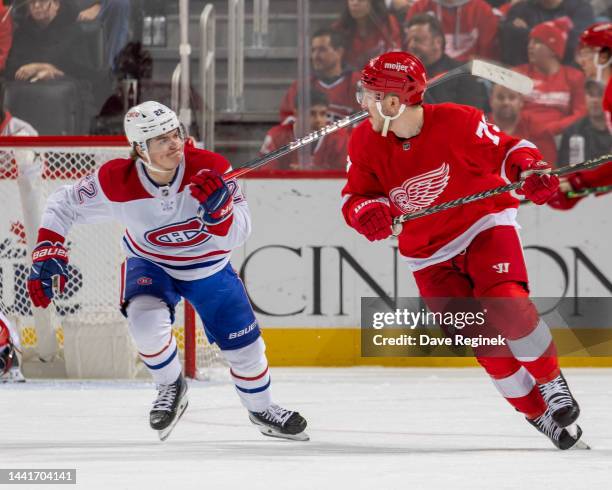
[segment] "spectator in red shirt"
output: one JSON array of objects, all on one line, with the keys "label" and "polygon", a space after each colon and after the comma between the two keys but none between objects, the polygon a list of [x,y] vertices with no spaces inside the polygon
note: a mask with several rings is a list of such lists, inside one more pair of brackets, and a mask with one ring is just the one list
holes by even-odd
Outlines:
[{"label": "spectator in red shirt", "polygon": [[332,27],[341,31],[347,37],[347,49],[345,55],[345,62],[354,69],[361,70],[370,59],[384,52],[401,49],[402,43],[400,24],[388,11],[383,0],[346,0],[346,5],[340,19]]},{"label": "spectator in red shirt", "polygon": [[492,59],[497,57],[497,44],[496,39],[498,28],[498,18],[489,4],[484,0],[418,0],[409,10],[406,18],[407,22],[414,16],[421,13],[429,13],[439,19],[442,24],[445,35],[446,53],[449,57],[461,61],[467,61],[475,57],[481,57]]},{"label": "spectator in red shirt", "polygon": [[[327,135],[307,147],[311,150],[312,159],[311,167],[304,169],[299,166],[297,153],[293,152],[271,162],[267,168],[278,170],[344,170],[346,166],[348,137],[348,133],[344,128]],[[295,124],[296,120],[295,115],[288,118],[282,123],[270,129],[267,133],[260,151],[260,156],[269,153],[297,139],[295,132]],[[312,132],[318,130],[329,124],[328,108],[329,104],[326,94],[316,91],[312,91],[310,97],[311,104],[310,109],[310,123]]]},{"label": "spectator in red shirt", "polygon": [[549,163],[554,164],[556,160],[557,152],[554,140],[547,134],[541,134],[537,125],[529,113],[522,112],[524,101],[522,95],[512,90],[500,85],[493,85],[491,90],[489,103],[491,108],[491,113],[487,115],[487,119],[496,125],[504,132],[510,135],[525,139],[536,145],[542,154],[545,161]]},{"label": "spectator in red shirt", "polygon": [[[329,114],[333,120],[338,120],[360,110],[360,107],[355,98],[356,87],[360,77],[360,72],[354,72],[343,67],[343,59],[345,51],[344,44],[345,40],[342,34],[336,30],[325,28],[319,30],[312,36],[311,45],[311,62],[313,73],[311,80],[311,89],[325,93],[329,101]],[[281,123],[288,117],[293,117],[296,109],[295,100],[298,88],[297,80],[289,88],[283,98],[280,109],[280,117]]]},{"label": "spectator in red shirt", "polygon": [[581,71],[575,68],[561,64],[566,46],[567,32],[572,23],[566,18],[560,18],[555,20],[536,25],[531,31],[528,45],[528,64],[517,66],[516,70],[527,75],[534,80],[534,91],[525,97],[523,113],[532,119],[539,129],[543,138],[553,138],[560,133],[586,115],[586,103],[584,85],[585,78]]},{"label": "spectator in red shirt", "polygon": [[[458,67],[461,63],[450,58],[445,52],[445,37],[439,20],[434,16],[427,14],[417,14],[404,24],[407,50],[418,57],[425,65],[429,79]],[[457,77],[435,87],[429,89],[425,92],[424,101],[430,103],[452,102],[462,104],[471,105],[484,111],[487,104],[487,93],[484,85],[474,77]]]},{"label": "spectator in red shirt", "polygon": [[4,71],[9,52],[11,47],[12,41],[13,25],[10,10],[0,2],[0,74]]}]

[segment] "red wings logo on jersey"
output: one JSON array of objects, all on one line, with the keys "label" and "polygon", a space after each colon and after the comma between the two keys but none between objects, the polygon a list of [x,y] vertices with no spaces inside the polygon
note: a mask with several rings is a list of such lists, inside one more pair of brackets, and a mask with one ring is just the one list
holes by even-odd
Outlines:
[{"label": "red wings logo on jersey", "polygon": [[156,246],[167,247],[192,247],[200,244],[212,237],[203,231],[202,222],[197,218],[192,218],[184,222],[171,224],[155,230],[150,231],[145,234],[145,239],[150,243]]},{"label": "red wings logo on jersey", "polygon": [[447,163],[443,163],[440,167],[436,169],[406,180],[401,187],[397,187],[392,189],[389,194],[390,199],[403,213],[410,213],[418,211],[431,205],[441,194],[448,184],[450,167]]}]

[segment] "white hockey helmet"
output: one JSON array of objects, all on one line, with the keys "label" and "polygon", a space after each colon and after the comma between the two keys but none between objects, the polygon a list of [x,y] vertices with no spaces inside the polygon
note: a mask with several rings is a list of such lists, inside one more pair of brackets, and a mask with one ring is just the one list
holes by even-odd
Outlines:
[{"label": "white hockey helmet", "polygon": [[153,101],[146,101],[129,109],[124,118],[124,130],[127,138],[132,148],[136,145],[149,161],[144,163],[151,169],[160,172],[164,171],[151,166],[147,145],[148,140],[172,131],[178,128],[184,137],[182,127],[175,112],[163,104]]}]

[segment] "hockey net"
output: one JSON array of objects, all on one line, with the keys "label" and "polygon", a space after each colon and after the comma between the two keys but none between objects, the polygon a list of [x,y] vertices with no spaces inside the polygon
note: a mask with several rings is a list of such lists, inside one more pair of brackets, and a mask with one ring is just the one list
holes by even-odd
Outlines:
[{"label": "hockey net", "polygon": [[[47,197],[60,186],[76,182],[110,159],[128,157],[129,149],[124,138],[110,137],[0,138],[0,206],[2,218],[0,222],[0,306],[19,329],[25,362],[39,357],[38,340],[43,332],[38,312],[36,319],[27,293],[26,282],[30,267],[29,252],[34,244],[39,221]],[[129,377],[143,371],[134,348],[118,344],[118,337],[130,343],[126,319],[119,313],[120,266],[125,257],[120,244],[124,228],[118,223],[102,223],[93,225],[75,225],[67,237],[70,261],[69,278],[64,293],[54,301],[47,318],[51,333],[57,340],[59,358],[65,360],[67,375],[79,377],[115,377],[103,366],[110,362],[127,365],[128,369],[116,376]],[[209,369],[222,363],[218,348],[209,344],[192,308],[181,301],[173,328],[188,377],[206,378]],[[99,358],[103,352],[110,352],[114,360]]]}]

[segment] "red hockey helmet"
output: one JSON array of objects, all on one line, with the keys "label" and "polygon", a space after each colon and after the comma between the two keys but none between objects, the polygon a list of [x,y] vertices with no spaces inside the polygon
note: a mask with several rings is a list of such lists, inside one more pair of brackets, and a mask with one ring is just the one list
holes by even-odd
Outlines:
[{"label": "red hockey helmet", "polygon": [[592,25],[582,32],[580,39],[580,43],[587,46],[603,48],[607,47],[612,49],[612,22],[601,22]]},{"label": "red hockey helmet", "polygon": [[362,86],[366,89],[386,95],[391,93],[398,96],[402,104],[413,105],[422,103],[427,81],[426,70],[420,59],[410,53],[397,51],[385,53],[374,58],[363,68],[361,75]]}]

